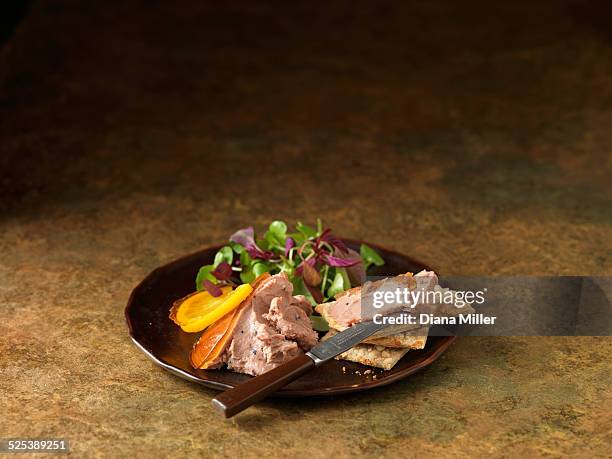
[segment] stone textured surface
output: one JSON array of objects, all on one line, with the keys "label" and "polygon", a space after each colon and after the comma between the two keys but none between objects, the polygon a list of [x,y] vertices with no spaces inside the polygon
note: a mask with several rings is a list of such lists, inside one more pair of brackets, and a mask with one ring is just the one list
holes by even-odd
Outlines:
[{"label": "stone textured surface", "polygon": [[435,365],[406,381],[364,394],[328,399],[267,401],[227,422],[214,415],[209,402],[213,392],[177,379],[151,364],[130,342],[123,319],[123,309],[132,287],[152,269],[181,255],[224,240],[231,231],[248,223],[260,227],[274,218],[311,220],[320,217],[342,235],[374,241],[424,260],[445,274],[612,274],[612,129],[612,26],[606,2],[508,2],[498,5],[444,1],[377,5],[373,2],[257,6],[249,2],[224,6],[193,2],[104,2],[92,7],[73,0],[38,1],[0,56],[0,436],[69,437],[76,456],[238,456],[348,457],[353,456],[609,456],[611,452],[611,338],[462,338]]}]

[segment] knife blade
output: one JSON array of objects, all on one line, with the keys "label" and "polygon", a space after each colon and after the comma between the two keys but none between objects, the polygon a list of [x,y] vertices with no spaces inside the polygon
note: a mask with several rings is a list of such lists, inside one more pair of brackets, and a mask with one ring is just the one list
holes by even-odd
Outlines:
[{"label": "knife blade", "polygon": [[377,323],[370,321],[356,324],[325,341],[320,343],[307,352],[265,373],[250,379],[235,387],[224,392],[212,399],[213,407],[225,417],[229,418],[240,412],[296,379],[305,373],[337,356],[389,325],[384,323]]},{"label": "knife blade", "polygon": [[335,335],[329,339],[318,344],[305,354],[312,359],[316,367],[357,345],[378,331],[386,327],[386,324],[370,321],[356,324],[345,330]]}]

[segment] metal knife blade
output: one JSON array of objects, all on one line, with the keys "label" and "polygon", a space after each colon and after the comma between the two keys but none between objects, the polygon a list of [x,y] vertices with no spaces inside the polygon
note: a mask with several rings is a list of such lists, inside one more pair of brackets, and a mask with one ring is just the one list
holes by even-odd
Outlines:
[{"label": "metal knife blade", "polygon": [[372,321],[356,324],[345,330],[335,335],[329,339],[320,343],[305,354],[310,357],[314,362],[317,367],[325,362],[346,351],[363,341],[378,331],[389,325],[382,323],[378,324]]}]

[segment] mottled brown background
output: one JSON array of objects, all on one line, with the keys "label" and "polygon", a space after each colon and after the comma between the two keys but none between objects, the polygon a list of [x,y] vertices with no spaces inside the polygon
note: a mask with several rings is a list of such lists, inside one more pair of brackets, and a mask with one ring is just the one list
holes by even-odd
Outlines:
[{"label": "mottled brown background", "polygon": [[0,436],[68,437],[76,456],[158,456],[293,455],[300,457],[394,456],[609,456],[612,450],[611,338],[462,338],[430,369],[388,388],[341,398],[265,402],[229,422],[217,418],[209,403],[214,392],[185,382],[152,365],[129,341],[122,311],[132,288],[152,269],[181,255],[224,240],[231,231],[250,223],[259,228],[274,218],[312,221],[318,216],[342,235],[374,241],[428,262],[444,274],[612,274],[612,15],[606,1],[430,2],[233,3],[132,1],[85,2],[62,0],[34,1],[34,5],[0,53]]}]

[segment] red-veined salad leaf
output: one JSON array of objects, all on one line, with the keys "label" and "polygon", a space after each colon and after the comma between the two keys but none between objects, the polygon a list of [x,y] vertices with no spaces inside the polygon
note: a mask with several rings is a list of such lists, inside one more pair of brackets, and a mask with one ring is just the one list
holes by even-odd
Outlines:
[{"label": "red-veined salad leaf", "polygon": [[230,241],[243,246],[246,250],[251,258],[256,259],[270,259],[274,258],[274,253],[269,250],[262,250],[257,244],[255,240],[253,227],[247,227],[236,232],[230,237]]}]

